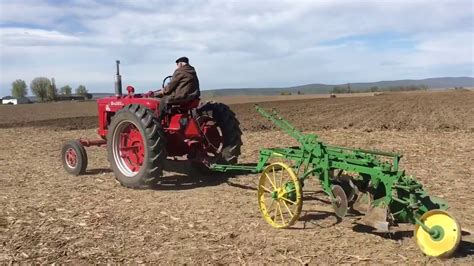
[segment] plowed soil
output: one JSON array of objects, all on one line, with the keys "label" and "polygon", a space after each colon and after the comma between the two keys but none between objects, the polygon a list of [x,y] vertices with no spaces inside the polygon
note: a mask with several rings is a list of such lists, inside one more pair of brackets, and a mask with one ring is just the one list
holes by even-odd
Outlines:
[{"label": "plowed soil", "polygon": [[[265,102],[260,106],[277,108],[284,117],[304,131],[317,133],[326,143],[390,151],[396,150],[404,154],[401,167],[421,181],[428,192],[449,201],[451,215],[455,216],[463,228],[463,240],[453,258],[442,260],[424,256],[415,244],[411,226],[403,225],[390,234],[374,232],[362,225],[360,216],[351,215],[341,220],[334,217],[330,203],[315,180],[310,180],[305,187],[303,210],[299,220],[291,229],[275,230],[263,220],[258,209],[256,190],[259,175],[203,175],[193,172],[189,167],[170,162],[162,182],[156,188],[144,190],[127,189],[118,184],[110,170],[104,148],[88,148],[89,166],[86,175],[75,177],[66,174],[58,157],[63,141],[83,137],[95,138],[96,108],[94,102],[40,104],[17,106],[0,106],[0,263],[22,262],[33,263],[208,263],[287,264],[328,263],[413,264],[440,263],[473,265],[474,261],[474,189],[472,185],[474,171],[474,92],[397,94],[367,97]],[[295,141],[274,128],[254,111],[251,103],[231,104],[244,130],[242,162],[256,162],[259,148],[296,145]]]}]

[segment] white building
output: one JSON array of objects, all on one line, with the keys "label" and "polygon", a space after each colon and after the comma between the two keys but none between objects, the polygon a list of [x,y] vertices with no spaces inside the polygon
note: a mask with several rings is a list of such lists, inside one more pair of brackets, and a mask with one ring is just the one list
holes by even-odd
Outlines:
[{"label": "white building", "polygon": [[1,100],[1,104],[12,104],[10,105],[24,104],[31,103],[31,100],[28,98],[27,97],[15,98],[8,96]]}]

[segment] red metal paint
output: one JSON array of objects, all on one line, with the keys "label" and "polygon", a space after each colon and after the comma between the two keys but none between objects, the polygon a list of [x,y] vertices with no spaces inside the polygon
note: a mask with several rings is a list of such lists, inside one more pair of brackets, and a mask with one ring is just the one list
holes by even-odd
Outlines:
[{"label": "red metal paint", "polygon": [[186,138],[190,139],[194,138],[199,137],[201,136],[199,127],[197,123],[194,119],[189,119],[189,121],[184,134]]},{"label": "red metal paint", "polygon": [[69,167],[74,168],[77,166],[77,155],[76,150],[72,149],[74,148],[70,148],[66,151],[65,155],[65,159]]},{"label": "red metal paint", "polygon": [[126,87],[129,96],[132,95],[134,95],[135,90],[133,86],[127,86],[127,89]]},{"label": "red metal paint", "polygon": [[145,150],[143,138],[140,132],[136,126],[132,124],[130,124],[120,132],[120,139],[119,146],[120,154],[126,165],[132,172],[138,172],[144,160],[144,154]]},{"label": "red metal paint", "polygon": [[142,105],[155,112],[158,108],[159,104],[159,99],[148,97],[144,97],[139,94],[135,95],[120,97],[114,97],[116,96],[102,98],[97,100],[98,108],[98,126],[98,133],[101,137],[105,138],[107,134],[107,129],[111,119],[114,114],[125,106],[131,104],[138,104]]},{"label": "red metal paint", "polygon": [[176,114],[171,117],[171,119],[169,125],[167,129],[169,131],[175,131],[179,130],[184,127],[183,126],[181,122],[186,120],[186,124],[188,119],[186,115],[180,114]]},{"label": "red metal paint", "polygon": [[[167,144],[166,148],[169,156],[182,156],[192,154],[199,155],[192,160],[206,162],[208,154],[215,154],[221,151],[219,149],[223,143],[222,133],[216,123],[210,117],[198,122],[192,116],[190,111],[199,106],[200,100],[196,99],[186,103],[178,105],[172,105],[172,110],[177,113],[166,116],[162,122]],[[158,116],[158,112],[160,99],[151,97],[150,95],[134,94],[135,90],[132,86],[127,86],[128,95],[119,97],[115,96],[102,98],[97,100],[98,110],[98,122],[99,126],[97,131],[101,139],[93,140],[81,139],[80,141],[85,147],[96,146],[105,146],[107,143],[106,139],[108,132],[108,127],[115,113],[127,105],[132,104],[139,104],[151,110]],[[138,129],[132,123],[121,132],[119,147],[121,155],[127,167],[134,172],[139,171],[141,165],[143,164],[145,151],[145,143]]]},{"label": "red metal paint", "polygon": [[95,146],[101,146],[106,145],[106,140],[104,139],[99,139],[95,140],[81,139],[83,138],[79,139],[79,140],[82,145],[86,147]]}]

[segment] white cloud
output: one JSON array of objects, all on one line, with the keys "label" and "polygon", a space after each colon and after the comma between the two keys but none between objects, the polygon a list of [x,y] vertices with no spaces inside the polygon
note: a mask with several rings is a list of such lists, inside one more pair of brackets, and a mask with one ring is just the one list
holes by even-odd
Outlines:
[{"label": "white cloud", "polygon": [[5,23],[12,23],[10,22],[18,23],[34,25],[50,25],[54,20],[61,12],[57,7],[50,5],[42,4],[37,1],[2,1],[1,4],[0,11],[2,24]]},{"label": "white cloud", "polygon": [[32,46],[55,45],[72,45],[80,43],[80,39],[77,37],[58,32],[59,31],[50,31],[38,29],[18,28],[3,28],[0,32],[0,39],[3,46]]}]

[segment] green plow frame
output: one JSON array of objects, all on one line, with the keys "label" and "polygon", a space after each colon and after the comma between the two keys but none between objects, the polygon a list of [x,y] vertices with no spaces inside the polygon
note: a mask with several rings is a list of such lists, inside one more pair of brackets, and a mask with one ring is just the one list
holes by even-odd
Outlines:
[{"label": "green plow frame", "polygon": [[[400,223],[410,223],[415,225],[414,233],[419,247],[429,256],[444,257],[452,255],[459,244],[461,236],[461,230],[456,220],[447,212],[448,206],[443,200],[428,195],[419,181],[398,168],[402,155],[395,153],[325,145],[316,134],[304,134],[280,116],[276,110],[269,112],[256,105],[256,111],[298,142],[300,146],[283,148],[265,148],[260,150],[258,163],[251,165],[232,165],[212,164],[211,170],[219,172],[238,172],[261,173],[259,187],[259,205],[265,220],[275,227],[284,228],[292,225],[297,219],[302,206],[302,197],[296,189],[303,189],[305,180],[311,177],[319,179],[322,189],[330,198],[336,215],[343,218],[349,209],[365,214],[363,221],[378,230],[388,232],[391,226]],[[279,161],[291,162],[289,166],[268,163],[275,159]],[[279,172],[282,180],[280,187],[276,186],[277,178]],[[284,175],[289,177],[283,183]],[[288,219],[283,218],[287,213]]]}]

